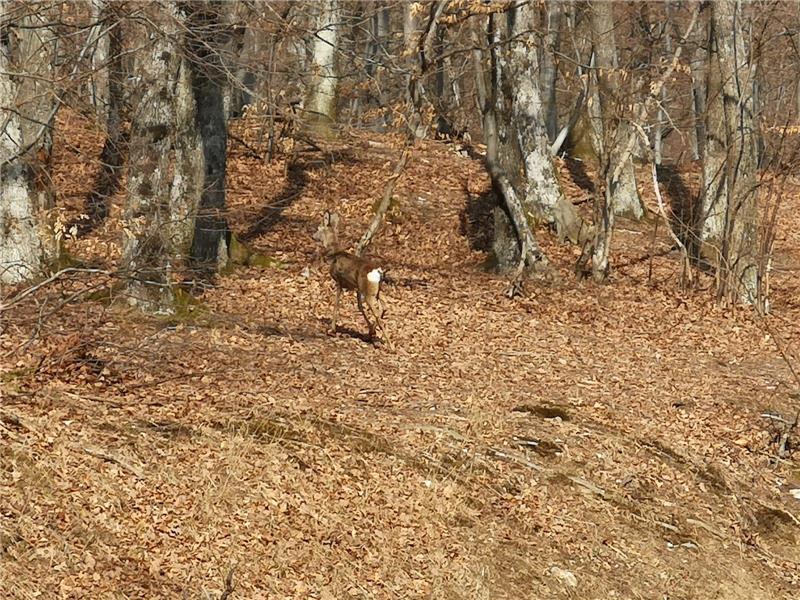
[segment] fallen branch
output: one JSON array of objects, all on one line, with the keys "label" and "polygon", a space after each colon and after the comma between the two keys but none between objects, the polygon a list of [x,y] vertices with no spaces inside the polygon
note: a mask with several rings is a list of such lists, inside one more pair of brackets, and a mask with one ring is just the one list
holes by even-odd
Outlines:
[{"label": "fallen branch", "polygon": [[128,462],[113,455],[97,450],[86,447],[82,450],[87,454],[91,456],[117,465],[135,476],[139,479],[144,479],[142,471]]},{"label": "fallen branch", "polygon": [[65,274],[73,272],[102,274],[107,275],[113,275],[113,272],[100,269],[92,269],[72,267],[68,267],[60,270],[50,276],[44,280],[24,290],[12,298],[6,303],[0,303],[0,312],[7,311],[26,297],[58,279]]}]

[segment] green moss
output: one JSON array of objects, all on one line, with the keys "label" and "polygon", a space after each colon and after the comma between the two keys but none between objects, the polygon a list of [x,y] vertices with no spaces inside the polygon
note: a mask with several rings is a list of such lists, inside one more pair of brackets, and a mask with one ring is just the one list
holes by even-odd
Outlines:
[{"label": "green moss", "polygon": [[285,268],[285,264],[277,259],[255,252],[242,243],[235,234],[231,234],[229,249],[229,261],[225,268],[221,271],[223,274],[232,272],[236,265],[247,266],[261,268]]},{"label": "green moss", "polygon": [[248,258],[247,265],[252,267],[267,268],[272,268],[283,269],[286,265],[281,261],[275,258],[263,254],[253,253]]},{"label": "green moss", "polygon": [[0,374],[0,383],[9,383],[29,376],[34,374],[35,370],[33,367],[28,367],[24,368],[16,369]]},{"label": "green moss", "polygon": [[173,288],[174,302],[172,314],[163,318],[170,325],[177,325],[181,323],[194,322],[200,317],[208,314],[208,312],[201,300],[200,300],[184,289],[177,286]]},{"label": "green moss", "polygon": [[243,244],[235,234],[231,234],[230,238],[230,242],[228,250],[229,256],[229,264],[233,263],[234,264],[243,265],[247,264],[249,258],[252,252],[245,244]]}]

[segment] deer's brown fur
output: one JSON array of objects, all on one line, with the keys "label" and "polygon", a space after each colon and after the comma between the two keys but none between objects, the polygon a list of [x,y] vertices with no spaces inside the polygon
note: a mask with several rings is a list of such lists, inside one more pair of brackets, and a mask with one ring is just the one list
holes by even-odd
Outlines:
[{"label": "deer's brown fur", "polygon": [[[330,274],[336,285],[336,297],[331,322],[331,332],[335,333],[341,294],[343,290],[355,291],[359,309],[368,326],[370,336],[374,337],[377,328],[389,346],[392,345],[383,323],[384,309],[380,296],[384,270],[378,262],[358,256],[340,249],[338,238],[339,216],[334,212],[327,210],[313,238],[322,244],[327,258],[330,262]],[[374,322],[370,320],[367,311],[372,315]]]}]

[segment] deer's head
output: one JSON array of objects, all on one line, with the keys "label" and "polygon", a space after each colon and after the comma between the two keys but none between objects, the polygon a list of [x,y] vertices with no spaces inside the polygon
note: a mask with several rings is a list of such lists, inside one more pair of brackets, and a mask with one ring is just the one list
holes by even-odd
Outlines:
[{"label": "deer's head", "polygon": [[327,251],[334,251],[338,250],[338,235],[339,217],[337,213],[329,210],[323,214],[323,219],[313,236],[313,239],[321,244]]}]

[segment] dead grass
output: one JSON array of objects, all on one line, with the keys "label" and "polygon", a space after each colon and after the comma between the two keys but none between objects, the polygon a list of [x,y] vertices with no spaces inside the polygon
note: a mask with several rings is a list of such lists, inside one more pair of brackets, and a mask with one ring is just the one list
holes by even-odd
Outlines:
[{"label": "dead grass", "polygon": [[[69,305],[49,317],[23,349],[46,299],[40,294],[9,316],[0,343],[0,587],[9,598],[219,598],[232,568],[235,598],[788,598],[799,597],[798,506],[785,487],[800,482],[797,460],[776,460],[770,427],[760,412],[796,410],[795,385],[763,326],[744,312],[716,308],[705,293],[678,290],[678,261],[663,234],[652,240],[652,223],[624,223],[616,239],[614,279],[607,287],[576,281],[569,271],[576,251],[541,232],[548,254],[561,271],[561,282],[530,288],[530,296],[512,301],[501,296],[507,282],[480,271],[485,255],[469,245],[464,209],[489,190],[480,165],[433,143],[419,149],[397,189],[400,209],[377,240],[374,252],[387,258],[395,284],[386,291],[395,353],[365,342],[352,298],[343,305],[340,335],[325,336],[333,291],[310,237],[324,208],[337,206],[348,242],[360,236],[395,155],[369,148],[364,137],[354,136],[328,166],[304,156],[292,181],[282,178],[282,164],[266,165],[233,151],[229,177],[232,226],[256,249],[283,262],[285,269],[238,268],[203,295],[197,313],[168,321],[143,318],[116,304],[89,301]],[[56,154],[61,204],[74,215],[89,177],[75,177],[75,162],[98,144],[72,120]],[[799,339],[796,270],[775,275],[775,314],[768,322],[791,345]],[[118,258],[119,198],[108,221],[89,238],[69,242],[70,253],[108,267]],[[797,186],[791,183],[778,251],[785,265],[797,265]],[[564,180],[572,198],[586,194]],[[283,194],[278,216],[269,205]]]}]

